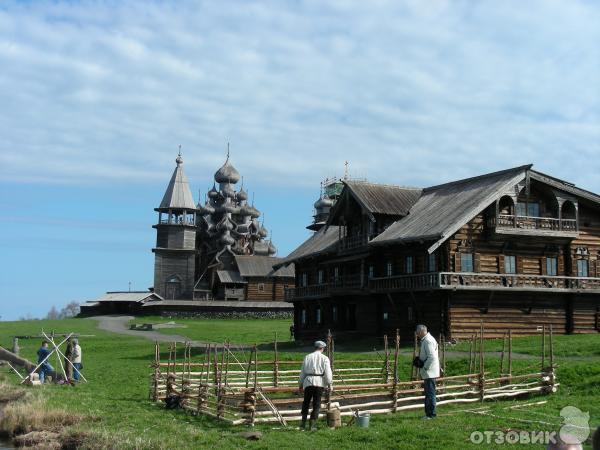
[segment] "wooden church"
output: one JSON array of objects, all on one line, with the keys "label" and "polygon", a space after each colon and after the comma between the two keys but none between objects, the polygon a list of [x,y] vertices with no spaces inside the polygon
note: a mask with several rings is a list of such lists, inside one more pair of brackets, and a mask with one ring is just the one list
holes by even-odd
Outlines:
[{"label": "wooden church", "polygon": [[488,336],[500,336],[509,328],[517,335],[537,334],[541,326],[552,324],[555,333],[595,333],[600,331],[600,196],[577,187],[573,184],[536,171],[528,165],[421,189],[342,179],[342,192],[333,199],[323,196],[316,204],[315,222],[309,227],[316,232],[276,267],[295,264],[295,287],[286,290],[286,299],[293,304],[297,337],[309,339],[322,335],[329,329],[337,333],[361,333],[379,335],[400,329],[403,339],[412,340],[415,324],[425,323],[436,336],[442,333],[450,339],[466,338],[477,332],[483,319]]}]

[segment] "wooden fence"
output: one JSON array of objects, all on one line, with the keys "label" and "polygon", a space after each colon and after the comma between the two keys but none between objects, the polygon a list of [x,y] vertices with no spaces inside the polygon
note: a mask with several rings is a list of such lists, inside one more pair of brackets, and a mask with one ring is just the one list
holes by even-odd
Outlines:
[{"label": "wooden fence", "polygon": [[[297,393],[301,361],[279,360],[276,340],[273,345],[274,359],[262,360],[255,345],[243,361],[240,352],[227,342],[221,345],[207,344],[198,360],[193,359],[189,343],[178,351],[176,343],[170,344],[168,361],[161,361],[159,344],[155,343],[154,371],[151,376],[150,397],[155,402],[161,402],[172,396],[181,407],[194,413],[207,415],[234,425],[277,422],[287,426],[287,421],[300,420],[301,398]],[[327,350],[334,377],[333,387],[324,394],[321,415],[334,408],[338,408],[341,416],[350,416],[358,412],[374,414],[396,412],[423,408],[422,381],[417,379],[417,369],[413,368],[410,380],[401,381],[398,374],[400,340],[397,332],[391,349],[385,335],[383,354],[376,359],[342,359],[336,357],[334,338],[329,334]],[[437,378],[437,404],[466,403],[519,396],[529,394],[549,394],[557,390],[553,349],[552,329],[543,329],[540,364],[535,372],[513,373],[512,360],[512,335],[510,331],[504,336],[499,373],[495,375],[486,370],[482,324],[481,332],[471,337],[468,357],[469,373]],[[445,375],[445,344],[442,336],[440,344],[440,364]],[[418,351],[415,338],[413,356]]]}]

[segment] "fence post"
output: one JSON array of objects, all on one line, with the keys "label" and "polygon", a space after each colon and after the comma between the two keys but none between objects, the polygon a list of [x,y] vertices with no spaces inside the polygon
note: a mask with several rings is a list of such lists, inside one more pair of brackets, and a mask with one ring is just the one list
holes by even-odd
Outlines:
[{"label": "fence post", "polygon": [[274,351],[274,368],[273,372],[274,378],[273,383],[274,387],[277,387],[278,385],[279,370],[278,365],[278,347],[277,336],[277,332],[275,332]]},{"label": "fence post", "polygon": [[389,383],[390,365],[389,351],[388,342],[388,338],[387,334],[385,335],[384,336],[384,351],[385,355],[384,366],[384,377],[385,383]]},{"label": "fence post", "polygon": [[512,331],[513,330],[509,329],[508,334],[508,378],[509,376],[508,383],[512,382],[511,381],[512,375]]},{"label": "fence post", "polygon": [[417,352],[417,336],[415,332],[414,336],[414,340],[413,355],[411,362],[411,381],[414,381],[416,378],[418,373],[417,369],[412,363],[414,360],[416,356]]},{"label": "fence post", "polygon": [[393,400],[393,413],[397,412],[398,388],[398,362],[399,354],[400,338],[399,331],[400,330],[396,329],[395,344],[394,367],[394,375],[392,396]]},{"label": "fence post", "polygon": [[484,390],[485,382],[485,374],[484,351],[484,330],[483,321],[481,321],[480,332],[480,370],[479,374],[480,396],[480,401],[484,402],[485,388]]},{"label": "fence post", "polygon": [[541,371],[539,372],[543,373],[545,370],[545,350],[546,332],[546,328],[544,324],[542,327],[542,331],[541,360]]}]

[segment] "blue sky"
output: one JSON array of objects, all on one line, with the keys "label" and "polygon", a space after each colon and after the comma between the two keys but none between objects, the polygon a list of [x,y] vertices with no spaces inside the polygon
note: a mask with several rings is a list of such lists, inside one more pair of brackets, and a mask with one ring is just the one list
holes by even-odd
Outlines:
[{"label": "blue sky", "polygon": [[232,159],[254,194],[282,256],[308,236],[306,229],[322,177],[343,174],[344,161],[349,160],[351,173],[378,182],[424,186],[531,162],[538,169],[600,193],[600,3],[591,1],[430,1],[342,1],[216,2],[87,1],[7,2],[0,3],[0,271],[0,314],[2,320],[44,315],[51,306],[92,299],[109,290],[146,288],[152,285],[154,207],[159,203],[173,168],[178,144],[183,145],[184,166],[195,195],[210,188],[212,175],[223,161],[227,142],[231,142]]}]

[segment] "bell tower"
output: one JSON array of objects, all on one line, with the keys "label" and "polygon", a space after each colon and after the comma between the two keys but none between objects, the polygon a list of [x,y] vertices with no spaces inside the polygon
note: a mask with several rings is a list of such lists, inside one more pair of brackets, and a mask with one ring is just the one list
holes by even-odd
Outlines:
[{"label": "bell tower", "polygon": [[157,230],[156,246],[152,250],[155,255],[154,282],[154,292],[167,300],[180,299],[193,299],[196,246],[196,207],[190,190],[188,181],[183,170],[183,161],[180,151],[176,160],[176,167],[159,207],[154,210],[158,212],[158,223],[152,226]]}]

